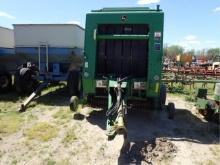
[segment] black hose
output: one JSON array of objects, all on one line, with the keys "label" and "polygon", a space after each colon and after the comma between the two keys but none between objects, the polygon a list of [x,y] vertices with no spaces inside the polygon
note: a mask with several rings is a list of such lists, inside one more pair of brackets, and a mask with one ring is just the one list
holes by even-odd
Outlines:
[{"label": "black hose", "polygon": [[111,106],[112,107],[108,109],[106,113],[106,116],[111,116],[109,115],[113,116],[118,110],[119,109],[122,102],[122,98],[121,100],[122,96],[122,91],[119,87],[118,89],[117,87],[118,91],[116,91],[117,100],[116,103]]}]

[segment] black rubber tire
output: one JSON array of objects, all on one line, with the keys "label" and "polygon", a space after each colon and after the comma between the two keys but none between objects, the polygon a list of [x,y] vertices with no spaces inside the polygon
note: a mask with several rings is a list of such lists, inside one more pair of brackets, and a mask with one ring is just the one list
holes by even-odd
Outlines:
[{"label": "black rubber tire", "polygon": [[53,81],[49,83],[53,86],[55,86],[59,85],[60,81]]},{"label": "black rubber tire", "polygon": [[216,124],[220,124],[220,112],[216,113],[213,115],[213,120]]},{"label": "black rubber tire", "polygon": [[20,69],[18,69],[15,74],[14,77],[14,86],[15,90],[18,94],[22,94],[21,79],[20,81],[21,78],[20,73]]},{"label": "black rubber tire", "polygon": [[6,92],[10,90],[11,90],[12,86],[12,78],[10,74],[5,72],[6,73],[1,73],[0,76],[0,92]]},{"label": "black rubber tire", "polygon": [[15,75],[15,88],[18,93],[23,94],[30,94],[35,90],[36,90],[39,85],[39,82],[35,79],[33,79],[34,74],[35,76],[35,71],[32,70],[28,68],[22,68],[18,70]]},{"label": "black rubber tire", "polygon": [[81,80],[79,71],[70,71],[69,74],[67,81],[67,85],[69,92],[69,93],[71,96],[75,96],[80,97]]},{"label": "black rubber tire", "polygon": [[211,121],[213,119],[214,111],[211,106],[211,104],[207,104],[205,110],[203,110],[204,115],[203,113],[205,119],[208,121]]},{"label": "black rubber tire", "polygon": [[170,103],[169,102],[167,107],[168,113],[168,119],[172,120],[173,118],[174,120],[175,110],[175,104],[171,102]]},{"label": "black rubber tire", "polygon": [[167,92],[166,85],[165,84],[161,84],[160,92],[159,99],[159,104],[160,104],[159,108],[162,110],[163,110],[166,102]]},{"label": "black rubber tire", "polygon": [[70,110],[75,112],[77,110],[78,104],[78,100],[79,100],[77,96],[72,96],[70,99],[70,105],[69,103],[70,109]]}]

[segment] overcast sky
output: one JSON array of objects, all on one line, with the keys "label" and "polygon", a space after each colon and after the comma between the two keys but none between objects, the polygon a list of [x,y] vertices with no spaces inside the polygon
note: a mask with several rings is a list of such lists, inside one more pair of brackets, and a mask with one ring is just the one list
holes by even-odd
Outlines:
[{"label": "overcast sky", "polygon": [[156,4],[160,4],[165,14],[165,25],[164,42],[170,45],[173,44],[177,44],[182,46],[186,49],[193,49],[191,48],[200,49],[214,47],[220,47],[220,0],[77,0],[7,0],[0,0],[0,26],[12,28],[12,24],[21,23],[77,23],[84,27],[85,23],[85,17],[86,13],[94,9],[99,9],[105,7],[147,7],[156,8]]}]

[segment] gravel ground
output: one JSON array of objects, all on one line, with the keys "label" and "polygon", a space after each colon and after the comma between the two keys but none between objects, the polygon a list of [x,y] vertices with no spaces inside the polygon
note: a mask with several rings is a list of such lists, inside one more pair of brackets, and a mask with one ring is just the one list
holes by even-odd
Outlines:
[{"label": "gravel ground", "polygon": [[[128,142],[125,149],[124,147],[122,151],[123,137],[118,136],[112,141],[107,141],[105,133],[105,114],[102,112],[96,113],[85,119],[81,120],[73,120],[73,113],[69,111],[68,104],[68,98],[65,94],[65,90],[61,88],[57,88],[53,93],[43,93],[41,98],[37,99],[25,113],[16,115],[22,115],[22,123],[18,130],[8,134],[0,131],[0,165],[13,164],[17,164],[21,165],[26,164],[43,164],[47,165],[56,164],[60,165],[71,164],[95,164],[99,165],[130,164],[166,164],[174,165],[178,164],[182,165],[197,164],[201,165],[204,164],[214,165],[219,163],[220,159],[219,130],[219,126],[213,123],[207,123],[195,109],[194,104],[185,101],[183,96],[168,95],[167,102],[171,101],[175,103],[176,109],[175,120],[168,120],[166,111],[151,111],[141,112],[137,111],[128,113]],[[45,141],[39,138],[31,138],[27,136],[26,132],[40,123],[46,123],[56,127],[58,131],[57,135]],[[21,101],[12,93],[6,95],[0,96],[0,114],[16,111]],[[47,127],[43,127],[40,133],[40,137],[47,133]],[[12,101],[9,97],[13,97]]]}]

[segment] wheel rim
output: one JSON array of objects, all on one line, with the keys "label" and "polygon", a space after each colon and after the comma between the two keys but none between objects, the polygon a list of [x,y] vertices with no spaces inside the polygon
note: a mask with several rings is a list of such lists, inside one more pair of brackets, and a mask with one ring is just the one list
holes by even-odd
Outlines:
[{"label": "wheel rim", "polygon": [[80,96],[82,85],[82,80],[83,79],[79,78],[78,89],[78,93],[79,91],[78,95]]}]

